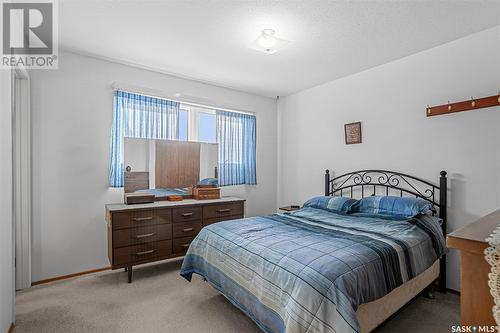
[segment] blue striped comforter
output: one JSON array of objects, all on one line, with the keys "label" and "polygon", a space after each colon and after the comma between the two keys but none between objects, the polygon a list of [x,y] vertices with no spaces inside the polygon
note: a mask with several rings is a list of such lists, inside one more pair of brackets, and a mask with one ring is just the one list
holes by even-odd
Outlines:
[{"label": "blue striped comforter", "polygon": [[382,297],[395,288],[429,268],[445,251],[445,244],[437,218],[425,215],[406,220],[389,220],[381,218],[337,214],[313,208],[304,208],[293,213],[249,218],[218,223],[203,228],[190,246],[181,269],[181,275],[190,281],[193,273],[200,274],[233,303],[253,319],[264,332],[360,332],[356,311],[359,305]]},{"label": "blue striped comforter", "polygon": [[170,195],[187,195],[189,189],[185,188],[157,188],[155,189],[149,189],[137,190],[136,193],[141,193],[154,194],[156,198],[169,196]]}]

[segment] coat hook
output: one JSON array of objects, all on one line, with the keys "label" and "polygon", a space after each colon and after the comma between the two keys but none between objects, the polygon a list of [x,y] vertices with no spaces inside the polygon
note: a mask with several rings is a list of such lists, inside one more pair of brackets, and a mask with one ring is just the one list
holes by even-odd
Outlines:
[{"label": "coat hook", "polygon": [[471,106],[474,107],[475,107],[476,103],[472,95],[471,98]]},{"label": "coat hook", "polygon": [[452,110],[452,106],[450,105],[450,101],[448,101],[448,111],[451,111]]}]

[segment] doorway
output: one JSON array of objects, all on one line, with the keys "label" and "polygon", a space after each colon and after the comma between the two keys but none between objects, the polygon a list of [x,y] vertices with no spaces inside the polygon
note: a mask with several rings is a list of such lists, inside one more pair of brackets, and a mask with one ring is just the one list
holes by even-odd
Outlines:
[{"label": "doorway", "polygon": [[32,212],[31,207],[32,202],[31,173],[31,125],[30,102],[30,81],[28,72],[23,68],[17,67],[12,72],[12,80],[13,84],[12,95],[12,102],[13,162],[13,212],[15,243],[15,282],[16,290],[28,288],[31,286],[31,216]]}]

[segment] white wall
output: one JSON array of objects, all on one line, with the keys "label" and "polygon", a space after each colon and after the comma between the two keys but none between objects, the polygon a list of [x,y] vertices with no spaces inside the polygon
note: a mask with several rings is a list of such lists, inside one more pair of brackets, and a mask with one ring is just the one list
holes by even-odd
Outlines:
[{"label": "white wall", "polygon": [[158,73],[65,52],[60,52],[59,70],[31,71],[32,92],[33,154],[33,237],[32,277],[33,281],[90,269],[107,266],[106,230],[104,218],[104,203],[122,202],[122,191],[108,188],[107,184],[110,134],[112,119],[113,102],[111,84],[116,81],[126,85],[146,87],[186,95],[217,102],[222,107],[256,112],[258,133],[257,142],[257,159],[258,185],[224,188],[223,194],[240,196],[247,199],[247,215],[274,213],[276,206],[277,139],[276,128],[276,102],[272,99],[249,94],[178,78]]},{"label": "white wall", "polygon": [[12,189],[12,109],[11,101],[12,101],[11,91],[12,87],[11,80],[11,71],[3,69],[0,72],[0,180],[0,286],[0,332],[6,332],[11,324],[14,320],[14,297],[15,293],[14,278],[13,249],[13,230]]},{"label": "white wall", "polygon": [[[448,231],[455,230],[500,207],[500,107],[428,118],[424,115],[426,106],[467,99],[471,96],[481,97],[496,94],[500,88],[500,26],[354,75],[279,99],[278,107],[279,141],[278,176],[278,205],[301,203],[309,197],[323,194],[324,170],[328,168],[338,174],[362,168],[386,169],[409,173],[437,183],[440,169],[449,172],[449,214]],[[344,145],[344,123],[362,120],[363,144]],[[451,251],[448,262],[448,283],[450,288],[459,289],[459,259],[456,251]]]}]

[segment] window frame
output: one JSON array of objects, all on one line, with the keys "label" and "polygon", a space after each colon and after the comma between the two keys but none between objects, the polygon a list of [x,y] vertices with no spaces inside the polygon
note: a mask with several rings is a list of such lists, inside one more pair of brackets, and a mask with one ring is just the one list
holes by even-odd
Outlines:
[{"label": "window frame", "polygon": [[[184,112],[183,111],[187,113],[187,125],[186,138],[185,142],[190,141],[190,134],[189,119],[190,113],[188,108],[182,106],[186,106],[181,104],[179,108],[179,111],[182,112]],[[180,133],[180,127],[181,125],[179,120],[179,122],[179,135]],[[180,135],[179,137],[179,141],[185,141],[180,139]],[[180,120],[180,117],[179,118]]]},{"label": "window frame", "polygon": [[[216,110],[208,108],[199,107],[187,104],[180,103],[180,110],[187,111],[188,117],[188,126],[187,141],[199,142],[199,119],[200,113],[210,114],[216,116]],[[214,142],[207,142],[210,143],[217,143],[216,141]]]}]

